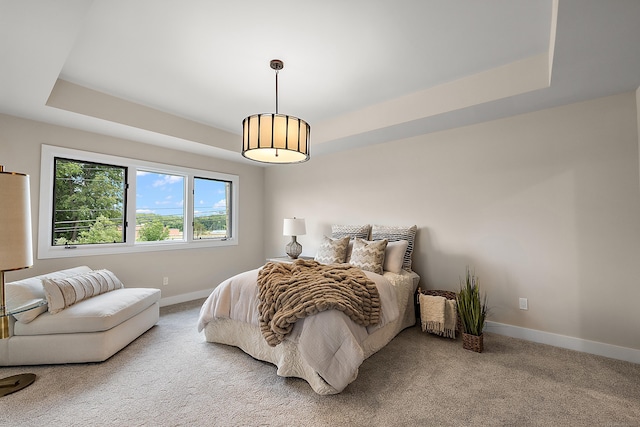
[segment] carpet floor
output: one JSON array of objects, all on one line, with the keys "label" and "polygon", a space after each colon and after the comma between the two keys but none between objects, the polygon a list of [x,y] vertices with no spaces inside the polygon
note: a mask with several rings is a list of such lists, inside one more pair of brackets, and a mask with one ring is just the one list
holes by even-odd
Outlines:
[{"label": "carpet floor", "polygon": [[197,332],[196,323],[202,300],[162,308],[159,323],[127,347],[103,363],[0,368],[0,378],[29,371],[37,375],[36,382],[22,391],[0,398],[0,425],[23,426],[49,425],[72,426],[476,426],[640,426],[640,365],[534,343],[493,334],[485,334],[484,352],[480,354],[464,350],[460,338],[453,340],[422,333],[418,326],[405,329],[387,346],[364,362],[357,379],[339,395],[319,396],[301,379],[277,377],[275,366],[253,359],[237,348],[205,342],[204,335]]}]

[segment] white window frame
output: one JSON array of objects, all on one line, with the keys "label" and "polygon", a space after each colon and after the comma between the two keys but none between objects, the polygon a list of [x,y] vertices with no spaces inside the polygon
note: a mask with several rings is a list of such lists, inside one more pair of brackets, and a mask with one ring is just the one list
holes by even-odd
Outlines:
[{"label": "white window frame", "polygon": [[[62,258],[71,257],[171,250],[192,249],[197,248],[234,246],[238,244],[238,219],[239,177],[235,175],[150,162],[122,157],[42,144],[41,161],[38,243],[38,259]],[[52,245],[54,162],[55,157],[60,157],[74,160],[128,167],[128,181],[126,212],[125,212],[127,223],[124,243],[110,243],[90,245],[77,245],[69,247]],[[136,212],[136,178],[138,169],[146,171],[185,176],[184,198],[185,204],[184,240],[170,240],[154,242],[135,242]],[[231,182],[231,237],[226,239],[193,239],[194,208],[193,191],[193,181],[195,177],[212,179]]]}]

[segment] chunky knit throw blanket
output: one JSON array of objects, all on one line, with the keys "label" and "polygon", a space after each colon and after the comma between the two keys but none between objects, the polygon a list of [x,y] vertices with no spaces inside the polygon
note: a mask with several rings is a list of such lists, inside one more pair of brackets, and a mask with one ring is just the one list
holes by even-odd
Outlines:
[{"label": "chunky knit throw blanket", "polygon": [[348,264],[338,264],[324,265],[312,260],[297,260],[290,264],[268,262],[258,274],[259,298],[259,320],[261,332],[269,345],[273,347],[281,343],[291,331],[297,320],[329,309],[340,310],[357,324],[367,326],[379,323],[381,316],[380,296],[375,284],[359,269]]}]

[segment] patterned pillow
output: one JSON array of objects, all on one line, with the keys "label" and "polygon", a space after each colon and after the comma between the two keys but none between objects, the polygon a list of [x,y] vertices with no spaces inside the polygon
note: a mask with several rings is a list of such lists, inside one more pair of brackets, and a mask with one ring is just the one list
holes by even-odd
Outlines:
[{"label": "patterned pillow", "polygon": [[359,238],[355,238],[349,263],[356,267],[382,275],[383,273],[383,266],[385,251],[388,242],[386,239],[373,242],[367,241]]},{"label": "patterned pillow", "polygon": [[314,259],[318,262],[324,264],[328,264],[345,263],[346,259],[348,245],[350,240],[348,236],[338,239],[334,239],[324,236],[322,242]]},{"label": "patterned pillow", "polygon": [[371,225],[358,225],[332,225],[332,238],[341,238],[347,236],[352,239],[356,238],[360,238],[365,240],[369,239],[371,229]]},{"label": "patterned pillow", "polygon": [[48,309],[51,314],[55,314],[76,303],[94,296],[114,290],[122,288],[123,284],[113,273],[107,270],[96,270],[93,271],[63,278],[47,278],[42,281],[48,305]]},{"label": "patterned pillow", "polygon": [[403,240],[407,240],[408,246],[405,252],[402,267],[404,270],[411,271],[412,259],[412,254],[414,247],[415,237],[417,230],[417,226],[415,225],[410,227],[390,226],[383,226],[373,225],[371,233],[373,241],[387,239],[389,242]]}]

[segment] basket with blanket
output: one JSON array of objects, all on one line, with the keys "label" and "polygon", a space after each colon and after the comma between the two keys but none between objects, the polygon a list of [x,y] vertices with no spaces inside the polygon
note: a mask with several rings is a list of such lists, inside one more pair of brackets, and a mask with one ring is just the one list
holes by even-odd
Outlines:
[{"label": "basket with blanket", "polygon": [[461,320],[457,311],[456,300],[456,293],[452,291],[440,290],[423,290],[418,287],[418,303],[420,307],[420,316],[422,331],[449,338],[455,339],[455,335],[456,331],[461,331]]}]

